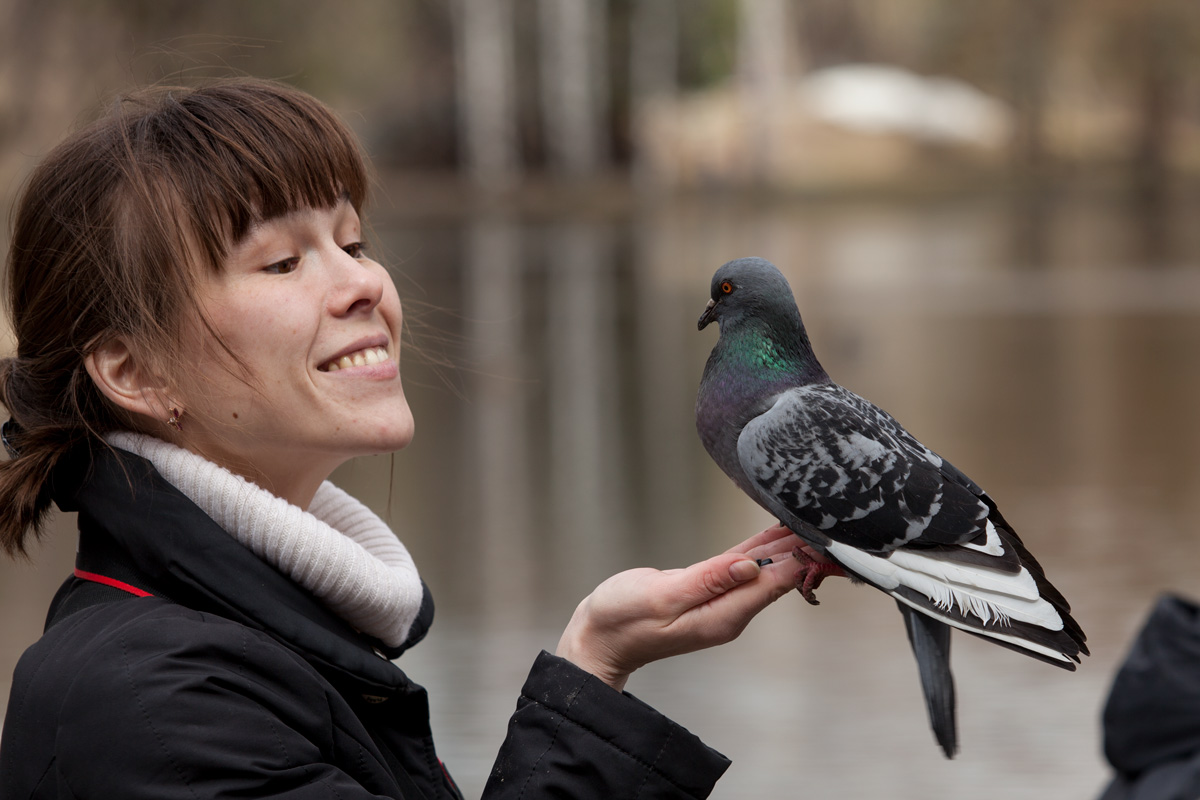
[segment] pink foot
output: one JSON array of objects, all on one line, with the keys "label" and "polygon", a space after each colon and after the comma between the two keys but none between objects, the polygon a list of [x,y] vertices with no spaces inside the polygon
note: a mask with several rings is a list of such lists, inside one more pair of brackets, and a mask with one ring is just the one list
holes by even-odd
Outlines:
[{"label": "pink foot", "polygon": [[827,576],[843,577],[847,576],[841,567],[802,547],[798,546],[793,548],[792,555],[801,564],[794,576],[797,589],[807,602],[813,605],[820,605],[815,596],[815,591]]}]

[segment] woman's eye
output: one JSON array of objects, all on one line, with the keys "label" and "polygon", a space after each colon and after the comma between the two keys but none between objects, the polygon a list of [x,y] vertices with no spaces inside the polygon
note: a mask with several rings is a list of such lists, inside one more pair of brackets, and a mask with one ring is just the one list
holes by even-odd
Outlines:
[{"label": "woman's eye", "polygon": [[264,271],[273,274],[287,274],[292,272],[297,268],[299,259],[297,258],[290,258],[267,266]]},{"label": "woman's eye", "polygon": [[365,243],[361,242],[353,242],[353,243],[343,246],[343,250],[353,258],[357,259],[363,257],[365,253],[366,247]]}]

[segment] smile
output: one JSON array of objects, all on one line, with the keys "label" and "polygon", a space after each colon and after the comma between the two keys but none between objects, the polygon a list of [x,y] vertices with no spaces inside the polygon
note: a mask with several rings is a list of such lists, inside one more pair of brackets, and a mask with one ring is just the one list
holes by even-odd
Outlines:
[{"label": "smile", "polygon": [[321,372],[331,372],[358,366],[365,366],[377,364],[388,361],[388,354],[385,347],[370,347],[334,359],[318,368]]}]

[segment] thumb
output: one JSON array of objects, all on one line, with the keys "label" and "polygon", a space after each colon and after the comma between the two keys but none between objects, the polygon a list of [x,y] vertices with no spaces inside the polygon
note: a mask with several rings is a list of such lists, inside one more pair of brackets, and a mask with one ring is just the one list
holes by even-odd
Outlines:
[{"label": "thumb", "polygon": [[680,584],[677,596],[684,607],[692,607],[706,602],[758,576],[761,569],[755,560],[738,553],[725,553],[693,565],[677,575]]}]

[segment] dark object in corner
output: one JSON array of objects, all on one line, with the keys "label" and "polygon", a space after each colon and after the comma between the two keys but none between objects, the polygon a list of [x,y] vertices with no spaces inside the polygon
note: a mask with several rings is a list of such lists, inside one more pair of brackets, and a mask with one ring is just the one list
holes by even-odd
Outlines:
[{"label": "dark object in corner", "polygon": [[1104,754],[1117,773],[1099,800],[1197,800],[1200,796],[1200,605],[1175,595],[1163,595],[1157,602],[1116,675],[1103,712]]}]

